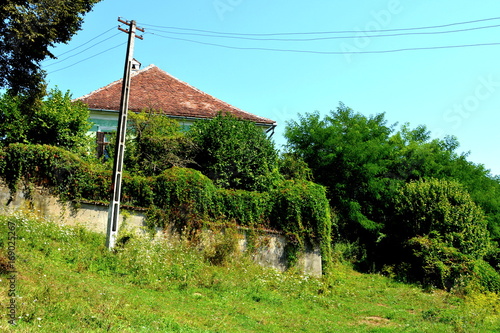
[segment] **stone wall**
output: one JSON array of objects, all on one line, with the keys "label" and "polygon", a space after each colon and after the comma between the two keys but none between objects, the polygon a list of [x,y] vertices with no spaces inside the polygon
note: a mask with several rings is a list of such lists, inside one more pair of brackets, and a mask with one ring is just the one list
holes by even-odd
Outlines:
[{"label": "stone wall", "polygon": [[[38,190],[33,195],[32,200],[27,200],[19,190],[11,201],[8,188],[0,183],[0,214],[11,214],[17,212],[28,211],[36,216],[50,219],[64,225],[81,225],[90,230],[106,234],[107,228],[108,206],[82,203],[77,207],[71,203],[62,203],[53,196]],[[264,266],[283,271],[288,268],[285,250],[287,241],[284,236],[276,232],[259,230],[255,242],[256,246],[252,253],[255,261]],[[298,255],[297,267],[305,274],[316,276],[321,276],[322,272],[321,257],[318,245]],[[120,216],[120,225],[138,232],[145,232],[145,213],[140,211],[122,209]],[[247,251],[249,242],[248,229],[240,228],[238,234],[238,246],[241,252]],[[125,223],[122,222],[125,216]]]}]

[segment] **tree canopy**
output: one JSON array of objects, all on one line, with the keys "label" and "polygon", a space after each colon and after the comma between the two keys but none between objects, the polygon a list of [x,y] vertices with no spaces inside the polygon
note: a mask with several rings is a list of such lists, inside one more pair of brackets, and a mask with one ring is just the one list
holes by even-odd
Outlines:
[{"label": "tree canopy", "polygon": [[40,67],[40,62],[48,57],[55,58],[49,49],[59,43],[66,43],[81,27],[83,17],[99,0],[3,0],[0,5],[0,88],[8,88],[13,95],[22,94],[36,95],[41,96],[43,92],[44,73]]},{"label": "tree canopy", "polygon": [[70,92],[64,93],[57,89],[52,89],[40,104],[38,104],[28,113],[24,110],[26,96],[12,96],[6,93],[0,96],[0,143],[7,145],[11,143],[21,143],[44,144],[57,146],[72,150],[85,147],[88,140],[86,133],[90,127],[88,120],[89,111],[83,103],[79,102],[72,102]]},{"label": "tree canopy", "polygon": [[188,134],[199,148],[194,158],[195,167],[214,181],[216,185],[225,188],[262,191],[269,189],[272,184],[272,177],[277,174],[278,170],[277,154],[273,142],[269,140],[263,130],[250,121],[241,120],[229,114],[220,114],[213,119],[195,122]]},{"label": "tree canopy", "polygon": [[[429,131],[422,125],[413,129],[407,124],[403,124],[398,131],[395,125],[388,125],[383,113],[365,117],[342,104],[321,119],[319,113],[307,113],[288,123],[285,131],[289,152],[307,163],[316,182],[327,187],[327,194],[333,209],[338,213],[337,240],[359,244],[361,248],[362,267],[375,267],[400,260],[415,261],[415,254],[420,252],[422,266],[430,262],[440,267],[450,267],[455,259],[461,258],[476,267],[476,260],[484,260],[490,239],[498,241],[500,234],[500,178],[491,175],[483,165],[473,163],[467,160],[467,154],[456,153],[460,142],[455,138],[432,139]],[[405,247],[414,251],[414,255],[401,256]],[[443,257],[439,257],[439,253],[448,253]],[[454,281],[448,271],[449,281]],[[428,272],[421,275],[430,278]]]}]

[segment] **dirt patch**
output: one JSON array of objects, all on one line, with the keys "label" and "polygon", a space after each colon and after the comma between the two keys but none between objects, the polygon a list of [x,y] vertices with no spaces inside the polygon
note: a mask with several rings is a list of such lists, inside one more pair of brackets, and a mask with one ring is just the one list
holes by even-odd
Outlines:
[{"label": "dirt patch", "polygon": [[359,322],[362,324],[364,324],[372,326],[387,326],[391,325],[391,321],[389,319],[377,316],[368,316],[370,317],[366,317]]}]

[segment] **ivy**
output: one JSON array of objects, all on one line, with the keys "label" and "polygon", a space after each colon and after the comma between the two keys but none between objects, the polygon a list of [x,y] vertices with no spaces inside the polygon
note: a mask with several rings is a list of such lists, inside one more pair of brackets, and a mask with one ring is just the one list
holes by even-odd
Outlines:
[{"label": "ivy", "polygon": [[303,249],[307,246],[306,241],[319,243],[324,264],[328,263],[331,257],[332,229],[332,220],[329,203],[326,197],[326,190],[323,186],[304,180],[288,180],[281,183],[271,194],[273,201],[270,219],[273,228],[284,231],[292,240],[296,240],[299,249]]},{"label": "ivy", "polygon": [[[198,230],[206,225],[230,223],[249,228],[253,230],[270,228],[285,234],[292,245],[289,257],[293,257],[297,250],[306,248],[307,244],[319,243],[325,267],[331,258],[331,236],[332,224],[329,206],[324,187],[305,180],[288,180],[277,184],[274,189],[266,192],[249,191],[220,188],[214,185],[213,181],[197,170],[178,167],[172,167],[155,176],[147,177],[124,172],[122,188],[122,204],[137,207],[147,208],[148,226],[153,227],[164,227],[171,224],[179,230]],[[0,149],[0,178],[4,180],[13,194],[18,190],[18,184],[32,185],[44,187],[62,200],[88,201],[106,204],[111,194],[111,172],[102,165],[90,163],[82,160],[75,154],[58,147],[15,143]],[[31,188],[25,185],[24,190]]]}]

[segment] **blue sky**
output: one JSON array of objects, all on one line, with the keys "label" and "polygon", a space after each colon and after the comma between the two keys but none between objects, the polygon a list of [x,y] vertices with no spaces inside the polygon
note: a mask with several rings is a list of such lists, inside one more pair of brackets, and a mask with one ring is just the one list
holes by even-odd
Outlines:
[{"label": "blue sky", "polygon": [[[324,115],[335,109],[340,102],[367,116],[385,112],[388,124],[409,122],[411,127],[425,124],[435,138],[453,134],[459,139],[461,151],[470,151],[469,161],[483,164],[494,174],[500,175],[500,157],[497,146],[500,141],[500,45],[475,47],[441,48],[435,47],[495,43],[500,43],[500,19],[495,19],[500,8],[499,1],[485,0],[480,2],[462,1],[361,0],[354,2],[332,0],[292,1],[234,0],[144,1],[102,0],[85,18],[83,29],[68,44],[57,46],[52,52],[60,59],[44,61],[43,68],[47,71],[49,84],[71,92],[77,98],[122,77],[127,35],[117,30],[119,16],[135,21],[147,30],[143,40],[136,40],[135,56],[144,66],[154,64],[178,78],[243,110],[278,121],[278,127],[274,138],[277,146],[284,144],[283,131],[286,121],[297,118],[297,114],[317,111]],[[235,38],[211,37],[207,34],[178,28],[244,34],[296,33],[348,31],[352,33],[261,36],[240,35]],[[273,39],[306,39],[349,35],[354,38],[295,41],[241,39],[241,37]],[[407,48],[431,48],[435,49],[383,53],[370,53]],[[179,40],[175,38],[247,49],[234,49]],[[391,31],[384,30],[428,27],[444,26],[440,28]],[[289,51],[252,50],[248,48],[280,49]],[[202,35],[171,34],[166,32],[198,33]],[[465,24],[450,24],[480,20],[484,21]],[[366,52],[362,54],[346,54],[347,51]],[[388,34],[401,34],[397,36],[375,37]],[[295,52],[291,50],[311,51],[315,53]]]}]

